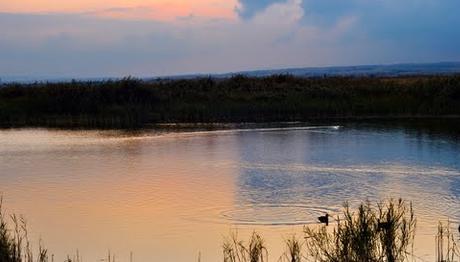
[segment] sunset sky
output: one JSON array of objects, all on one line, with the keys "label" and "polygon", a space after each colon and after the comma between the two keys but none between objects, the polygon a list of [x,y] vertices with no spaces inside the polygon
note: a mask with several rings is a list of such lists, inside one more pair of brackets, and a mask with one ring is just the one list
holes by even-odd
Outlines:
[{"label": "sunset sky", "polygon": [[271,68],[418,62],[459,61],[460,57],[460,0],[239,0],[57,0],[15,0],[11,1],[0,1],[0,76],[96,77],[101,76],[152,76],[191,73],[209,73]]}]

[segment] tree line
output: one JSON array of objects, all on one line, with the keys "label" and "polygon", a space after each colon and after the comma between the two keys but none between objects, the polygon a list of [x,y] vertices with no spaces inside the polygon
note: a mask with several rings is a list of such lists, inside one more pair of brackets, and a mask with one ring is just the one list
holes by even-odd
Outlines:
[{"label": "tree line", "polygon": [[97,81],[76,81],[56,83],[48,83],[44,82],[28,84],[12,83],[0,85],[0,125],[5,127],[24,126],[100,127],[116,128],[139,127],[147,124],[184,122],[191,123],[222,122],[264,122],[287,121],[307,121],[312,119],[351,118],[432,117],[460,116],[460,75],[412,76],[390,78],[386,77],[325,77],[305,78],[288,75],[275,75],[261,78],[236,75],[230,78],[220,79],[209,77],[173,80],[166,79],[142,80],[129,77],[119,80]]}]

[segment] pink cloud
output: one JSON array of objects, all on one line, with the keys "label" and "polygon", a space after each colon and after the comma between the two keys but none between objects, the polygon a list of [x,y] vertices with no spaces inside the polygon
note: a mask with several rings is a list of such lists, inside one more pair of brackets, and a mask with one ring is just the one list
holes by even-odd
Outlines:
[{"label": "pink cloud", "polygon": [[192,1],[178,0],[134,0],[130,1],[114,0],[99,1],[93,0],[68,0],[64,1],[46,0],[16,0],[14,1],[4,1],[0,2],[0,11],[12,13],[83,13],[96,16],[104,17],[139,20],[149,19],[166,21],[191,15],[209,18],[232,19],[236,18],[235,8],[238,4],[238,0],[196,0]]}]

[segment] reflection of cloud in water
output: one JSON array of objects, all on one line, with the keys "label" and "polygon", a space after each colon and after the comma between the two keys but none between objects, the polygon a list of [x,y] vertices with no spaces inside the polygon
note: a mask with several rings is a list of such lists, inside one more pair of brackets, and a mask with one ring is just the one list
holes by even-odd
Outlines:
[{"label": "reflection of cloud in water", "polygon": [[[365,200],[376,201],[389,198],[402,198],[413,201],[418,217],[431,223],[446,217],[456,220],[460,214],[458,178],[460,174],[460,159],[455,141],[406,132],[403,128],[385,128],[376,126],[371,128],[355,128],[345,126],[339,129],[296,130],[289,132],[243,133],[238,136],[240,160],[239,164],[240,173],[237,179],[237,191],[235,195],[235,209],[253,207],[252,214],[256,217],[267,210],[257,210],[257,207],[269,205],[301,205],[340,210],[344,201],[348,201],[353,205]],[[286,221],[285,216],[279,213],[279,217],[273,217],[273,221]]]}]

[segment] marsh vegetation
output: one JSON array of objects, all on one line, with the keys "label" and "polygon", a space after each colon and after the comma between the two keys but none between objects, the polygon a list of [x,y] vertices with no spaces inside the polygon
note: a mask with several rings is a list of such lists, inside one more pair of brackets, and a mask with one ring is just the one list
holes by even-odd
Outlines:
[{"label": "marsh vegetation", "polygon": [[228,122],[306,121],[311,119],[346,118],[444,117],[460,115],[460,75],[398,77],[392,78],[378,77],[341,77],[303,78],[286,75],[280,75],[258,78],[237,75],[227,79],[202,78],[182,80],[172,80],[162,79],[147,81],[131,78],[126,78],[118,81],[45,83],[21,84],[5,84],[0,87],[0,124],[7,127],[22,126],[102,127],[112,128],[144,126],[148,124],[183,122],[193,123]]},{"label": "marsh vegetation", "polygon": [[29,240],[26,220],[21,216],[12,215],[8,218],[3,211],[2,206],[2,200],[0,197],[0,262],[48,262],[49,260],[48,251],[42,245],[40,240],[37,257],[34,257],[34,253],[32,250],[31,243]]},{"label": "marsh vegetation", "polygon": [[[391,200],[377,204],[375,208],[368,202],[362,204],[353,212],[346,203],[343,212],[334,219],[336,222],[332,229],[325,225],[317,227],[309,225],[304,227],[304,238],[298,238],[294,236],[286,241],[286,252],[278,260],[288,262],[311,261],[329,262],[352,261],[382,262],[387,261],[408,261],[413,258],[412,247],[415,235],[416,219],[411,205],[401,200],[395,201]],[[246,247],[235,235],[224,244],[224,261],[233,262],[259,262],[266,261],[268,256],[261,236],[254,233]],[[267,254],[263,256],[264,250]]]}]

